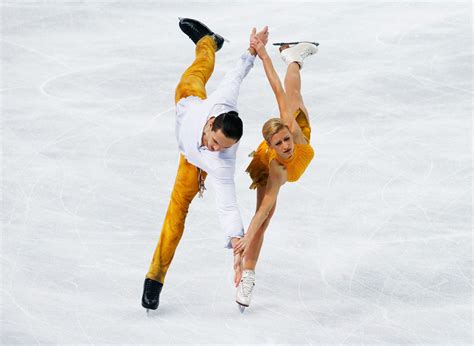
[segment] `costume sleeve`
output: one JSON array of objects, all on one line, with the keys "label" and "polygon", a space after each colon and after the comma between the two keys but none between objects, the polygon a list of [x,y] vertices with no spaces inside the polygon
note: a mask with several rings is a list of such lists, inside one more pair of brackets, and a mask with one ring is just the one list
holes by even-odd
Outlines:
[{"label": "costume sleeve", "polygon": [[230,166],[220,168],[213,174],[209,174],[207,178],[215,190],[216,202],[220,224],[226,237],[225,244],[225,248],[232,248],[231,238],[235,237],[242,238],[244,235],[243,225],[239,208],[238,207],[235,188],[234,175],[235,167]]},{"label": "costume sleeve", "polygon": [[249,52],[245,52],[240,57],[233,69],[227,72],[215,91],[211,94],[205,102],[209,102],[213,104],[224,104],[233,109],[237,109],[237,102],[241,83],[247,75],[252,67],[254,66],[255,56],[252,56]]}]

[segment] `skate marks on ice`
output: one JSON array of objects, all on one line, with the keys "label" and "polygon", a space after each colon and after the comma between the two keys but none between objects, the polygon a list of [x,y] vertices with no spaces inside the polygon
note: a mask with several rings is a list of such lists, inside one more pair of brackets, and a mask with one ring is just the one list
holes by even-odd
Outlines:
[{"label": "skate marks on ice", "polygon": [[[242,316],[235,307],[231,257],[218,243],[217,223],[201,202],[194,205],[159,308],[147,315],[138,304],[143,274],[156,241],[176,169],[176,154],[173,127],[173,89],[191,45],[175,33],[178,11],[168,4],[132,6],[102,3],[97,4],[50,4],[40,7],[33,4],[7,4],[2,29],[4,68],[2,91],[5,104],[2,130],[4,186],[3,289],[5,323],[2,338],[3,343],[150,343],[150,339],[166,343],[209,342],[272,343],[469,343],[472,339],[467,298],[472,287],[470,265],[464,260],[470,256],[469,197],[470,171],[466,137],[470,90],[468,78],[469,30],[461,4],[374,3],[356,5],[293,3],[291,13],[285,13],[288,4],[242,6],[230,5],[233,13],[252,11],[269,24],[275,41],[315,38],[321,41],[321,50],[303,70],[303,88],[312,119],[316,158],[301,181],[285,188],[267,236],[259,265],[259,288],[250,307]],[[215,74],[223,74],[232,53],[239,53],[239,37],[248,37],[248,22],[229,27],[229,8],[202,4],[188,5],[197,18],[207,18],[211,12],[217,24],[229,32],[228,55],[219,55]],[[245,112],[246,103],[273,106],[271,95],[262,101],[259,87],[267,87],[258,62],[242,88],[240,106],[251,124],[262,124],[262,116],[273,112]],[[255,197],[249,190],[243,163],[236,175],[239,200],[246,218],[253,216]],[[218,258],[226,258],[205,276],[201,269]],[[285,291],[275,291],[283,277],[290,282]],[[277,71],[285,68],[274,54]],[[196,284],[207,293],[196,294]],[[241,143],[241,161],[247,153]]]}]

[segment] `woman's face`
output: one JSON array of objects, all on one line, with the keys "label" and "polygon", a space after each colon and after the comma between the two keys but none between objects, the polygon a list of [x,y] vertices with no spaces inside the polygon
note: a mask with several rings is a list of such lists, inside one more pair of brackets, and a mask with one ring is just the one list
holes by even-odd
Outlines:
[{"label": "woman's face", "polygon": [[293,154],[294,148],[294,144],[293,137],[288,129],[285,127],[271,137],[270,143],[270,147],[275,150],[278,155],[283,159],[289,158]]}]

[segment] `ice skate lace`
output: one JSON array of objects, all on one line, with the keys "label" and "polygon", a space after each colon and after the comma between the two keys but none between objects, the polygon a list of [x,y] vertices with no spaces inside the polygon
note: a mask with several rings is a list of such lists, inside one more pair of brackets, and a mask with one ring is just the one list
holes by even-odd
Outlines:
[{"label": "ice skate lace", "polygon": [[250,296],[251,293],[254,285],[254,280],[249,277],[244,277],[241,282],[241,288],[242,294],[245,298],[246,297]]},{"label": "ice skate lace", "polygon": [[304,59],[310,55],[312,55],[313,54],[311,50],[311,48],[307,47],[309,48],[307,48],[302,52],[301,57]]}]

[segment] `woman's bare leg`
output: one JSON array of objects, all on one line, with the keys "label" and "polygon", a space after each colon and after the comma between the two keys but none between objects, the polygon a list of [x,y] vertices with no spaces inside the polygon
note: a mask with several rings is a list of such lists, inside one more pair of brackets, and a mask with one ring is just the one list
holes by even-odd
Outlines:
[{"label": "woman's bare leg", "polygon": [[[255,269],[258,259],[263,243],[264,237],[264,233],[267,228],[274,213],[276,204],[271,210],[267,218],[260,228],[258,229],[252,242],[248,246],[247,252],[244,261],[244,269],[256,270]],[[260,206],[264,196],[265,191],[265,187],[257,187],[257,203],[256,210],[258,210]]]},{"label": "woman's bare leg", "polygon": [[[309,114],[304,104],[303,99],[301,93],[301,82],[300,67],[297,62],[292,62],[294,63],[289,64],[287,70],[284,81],[285,92],[286,92],[290,104],[290,108],[293,113],[300,108],[301,108],[307,116]],[[281,51],[289,47],[290,46],[282,46],[280,50]]]}]

